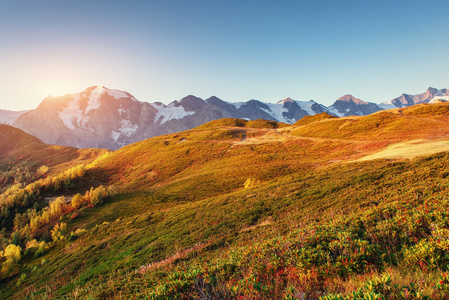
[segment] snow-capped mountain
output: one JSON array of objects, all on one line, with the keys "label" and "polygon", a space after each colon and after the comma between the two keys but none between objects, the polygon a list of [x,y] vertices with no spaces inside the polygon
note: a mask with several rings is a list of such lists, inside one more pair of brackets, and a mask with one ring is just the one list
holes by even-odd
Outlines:
[{"label": "snow-capped mountain", "polygon": [[[275,103],[265,103],[257,100],[235,103],[226,102],[214,96],[205,100],[191,95],[167,105],[159,102],[153,103],[141,102],[127,92],[95,86],[76,94],[71,94],[59,97],[47,97],[36,109],[25,112],[17,112],[17,119],[12,118],[8,119],[11,124],[37,137],[48,144],[57,144],[78,147],[90,147],[114,149],[151,137],[190,129],[210,121],[222,118],[265,119],[292,124],[305,116],[325,112],[340,117],[352,115],[366,115],[390,107],[394,108],[398,105],[406,106],[429,101],[436,98],[447,99],[449,95],[446,89],[440,90],[429,88],[426,93],[413,96],[405,94],[381,105],[360,100],[350,95],[346,95],[338,99],[329,107],[324,106],[312,100],[308,101],[298,101],[288,98],[282,100]],[[3,120],[2,115],[0,110],[0,120]]]},{"label": "snow-capped mountain", "polygon": [[232,103],[226,102],[216,97],[212,97],[205,100],[191,95],[167,105],[159,102],[153,103],[141,102],[128,93],[121,91],[95,86],[76,94],[71,94],[59,97],[48,97],[35,109],[22,114],[14,121],[13,125],[39,138],[47,144],[58,144],[79,147],[91,147],[117,149],[125,145],[158,135],[187,130],[216,119],[225,118],[263,119],[292,123],[307,115],[319,113],[326,111],[325,107],[313,101],[296,101],[289,98],[282,100],[277,103],[265,103],[255,100],[239,103]]},{"label": "snow-capped mountain", "polygon": [[133,96],[125,92],[99,87],[91,87],[80,93],[67,95],[59,97],[47,97],[37,108],[19,116],[13,125],[39,138],[47,144],[58,144],[79,147],[117,148],[117,146],[128,144],[131,136],[136,132],[140,121],[150,115],[155,114],[155,110],[150,104],[137,101]]}]

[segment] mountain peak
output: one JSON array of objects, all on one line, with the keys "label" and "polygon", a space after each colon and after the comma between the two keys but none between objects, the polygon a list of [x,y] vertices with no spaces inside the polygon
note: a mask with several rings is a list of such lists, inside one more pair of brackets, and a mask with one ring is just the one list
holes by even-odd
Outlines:
[{"label": "mountain peak", "polygon": [[437,93],[439,90],[438,89],[433,87],[430,87],[426,90],[430,93]]},{"label": "mountain peak", "polygon": [[104,86],[91,86],[87,88],[86,87],[85,91],[91,91],[99,89],[109,89]]},{"label": "mountain peak", "polygon": [[104,86],[92,86],[77,94],[73,94],[70,96],[82,96],[86,95],[87,97],[91,99],[95,99],[99,100],[106,94],[116,99],[127,98],[129,98],[134,101],[138,101],[135,97],[128,93],[127,92],[115,89],[110,89]]},{"label": "mountain peak", "polygon": [[208,98],[205,100],[205,101],[209,103],[209,102],[220,101],[224,101],[222,100],[216,96],[212,96]]},{"label": "mountain peak", "polygon": [[279,104],[291,102],[295,102],[294,101],[292,98],[288,97],[284,99],[277,102],[279,103]]},{"label": "mountain peak", "polygon": [[337,101],[341,101],[354,102],[356,104],[367,104],[367,102],[363,101],[360,99],[356,98],[353,96],[349,94],[347,94],[337,99]]},{"label": "mountain peak", "polygon": [[188,95],[180,100],[179,103],[181,105],[188,111],[194,111],[200,108],[203,105],[207,103],[202,99],[193,95]]}]

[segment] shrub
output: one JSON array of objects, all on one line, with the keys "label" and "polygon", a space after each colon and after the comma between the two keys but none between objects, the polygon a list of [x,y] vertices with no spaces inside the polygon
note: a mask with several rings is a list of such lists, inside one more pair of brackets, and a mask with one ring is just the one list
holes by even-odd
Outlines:
[{"label": "shrub", "polygon": [[20,246],[20,242],[21,236],[19,231],[15,231],[11,236],[11,244],[18,246]]},{"label": "shrub", "polygon": [[63,209],[65,205],[65,201],[64,196],[63,196],[56,198],[54,201],[50,202],[49,207],[50,208],[49,210],[51,218],[56,218],[62,215],[63,213]]},{"label": "shrub", "polygon": [[26,278],[26,274],[24,273],[22,273],[16,284],[18,286],[19,286],[24,282]]},{"label": "shrub", "polygon": [[68,240],[71,241],[72,241],[78,238],[79,237],[75,234],[73,233],[75,232],[71,232],[69,237]]},{"label": "shrub", "polygon": [[41,256],[45,253],[45,242],[42,241],[39,246],[37,250],[34,255],[35,258],[37,258]]},{"label": "shrub", "polygon": [[91,188],[90,192],[89,193],[89,200],[92,206],[94,206],[101,202],[103,198],[107,196],[107,191],[102,185],[95,189]]},{"label": "shrub", "polygon": [[39,247],[39,241],[38,243],[36,239],[34,239],[30,241],[27,241],[26,245],[26,249],[32,248],[36,248]]},{"label": "shrub", "polygon": [[48,172],[49,168],[47,166],[43,165],[37,170],[37,173],[42,176],[43,175],[44,175]]},{"label": "shrub", "polygon": [[65,223],[57,223],[54,227],[51,232],[51,234],[53,241],[61,240],[64,239],[64,234],[66,233],[67,229],[67,224]]},{"label": "shrub", "polygon": [[21,258],[21,252],[22,248],[13,244],[11,244],[7,246],[4,251],[4,255],[8,261],[9,259],[15,263],[19,262]]},{"label": "shrub", "polygon": [[78,212],[74,212],[70,217],[71,220],[75,219],[81,214]]},{"label": "shrub", "polygon": [[3,262],[2,267],[0,273],[0,279],[8,277],[13,271],[17,265],[21,258],[21,247],[13,244],[9,244],[5,249],[2,256],[6,257],[6,261]]},{"label": "shrub", "polygon": [[249,178],[245,181],[244,186],[245,188],[249,188],[257,185],[260,184],[260,180],[258,180],[254,178]]}]

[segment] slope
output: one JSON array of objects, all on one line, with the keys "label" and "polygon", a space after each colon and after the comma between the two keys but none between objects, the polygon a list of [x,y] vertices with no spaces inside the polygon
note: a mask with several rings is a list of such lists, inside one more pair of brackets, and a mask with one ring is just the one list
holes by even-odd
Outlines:
[{"label": "slope", "polygon": [[[366,117],[331,118],[319,117],[290,126],[273,122],[226,119],[212,122],[191,130],[154,138],[105,154],[86,167],[82,179],[97,187],[100,183],[110,187],[101,202],[92,203],[93,190],[83,196],[82,204],[75,209],[73,197],[69,207],[61,204],[61,213],[33,231],[25,226],[33,221],[31,214],[20,214],[26,221],[15,229],[20,234],[18,243],[23,248],[21,260],[12,266],[0,287],[2,297],[73,298],[127,298],[132,296],[162,299],[185,298],[283,298],[291,299],[329,297],[337,293],[379,294],[377,287],[368,292],[367,286],[379,281],[386,286],[383,296],[408,291],[413,297],[420,293],[443,299],[448,295],[443,286],[437,287],[446,270],[448,218],[445,192],[449,184],[446,170],[449,159],[444,153],[408,161],[387,161],[352,162],[397,143],[423,139],[436,141],[447,139],[447,105],[442,103],[385,112]],[[44,232],[51,229],[55,238],[45,239]],[[27,240],[35,239],[39,246],[25,246]],[[78,190],[82,195],[90,187],[85,185]],[[8,234],[8,245],[15,240]],[[392,277],[384,282],[383,275]],[[418,276],[426,278],[418,283]]]},{"label": "slope", "polygon": [[324,120],[319,123],[309,124],[305,126],[299,126],[291,131],[292,134],[307,137],[322,137],[338,139],[359,140],[387,140],[393,142],[405,140],[413,138],[438,138],[446,136],[448,132],[447,125],[449,118],[449,107],[448,103],[440,103],[436,104],[422,104],[400,109],[394,109],[378,112],[368,116],[362,117],[350,117],[335,119],[328,119]]},{"label": "slope", "polygon": [[91,149],[77,149],[72,147],[49,145],[45,144],[37,138],[28,134],[21,130],[8,125],[0,124],[0,169],[1,173],[0,182],[0,190],[12,183],[23,183],[38,179],[45,174],[54,174],[75,165],[89,162],[106,151],[105,150]]}]

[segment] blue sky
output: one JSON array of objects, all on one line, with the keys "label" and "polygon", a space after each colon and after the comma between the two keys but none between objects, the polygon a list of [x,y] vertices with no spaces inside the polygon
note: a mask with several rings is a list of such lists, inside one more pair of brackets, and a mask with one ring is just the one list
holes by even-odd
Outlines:
[{"label": "blue sky", "polygon": [[336,1],[190,0],[132,1],[0,0],[0,109],[33,109],[48,95],[57,96],[81,91],[90,86],[97,85],[128,91],[141,101],[169,103],[190,94],[206,99],[213,95],[230,102],[245,101],[252,99],[273,102],[289,97],[298,100],[314,100],[329,106],[340,96],[349,93],[366,101],[378,102],[390,100],[403,92],[413,94],[424,92],[428,87],[449,88],[449,54],[449,1]]}]

